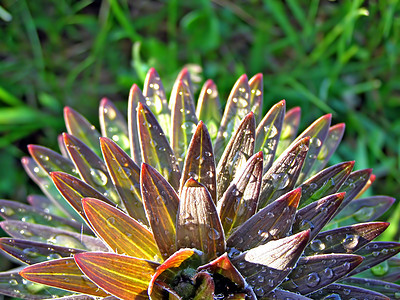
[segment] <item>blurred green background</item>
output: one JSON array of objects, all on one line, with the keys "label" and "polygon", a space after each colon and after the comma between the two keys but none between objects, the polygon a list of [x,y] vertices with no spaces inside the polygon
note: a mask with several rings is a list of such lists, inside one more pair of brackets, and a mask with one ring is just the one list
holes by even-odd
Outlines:
[{"label": "blurred green background", "polygon": [[[332,112],[334,123],[345,122],[347,126],[344,140],[332,162],[356,159],[356,169],[372,167],[377,178],[372,188],[374,194],[384,194],[397,197],[400,191],[400,75],[399,68],[400,46],[400,5],[398,0],[365,1],[271,0],[219,0],[209,1],[125,0],[83,1],[67,0],[2,0],[0,9],[0,197],[24,201],[27,195],[39,191],[24,173],[19,161],[21,157],[27,154],[26,145],[30,143],[47,145],[56,150],[56,136],[64,130],[62,107],[68,105],[82,113],[94,124],[98,124],[98,102],[104,96],[113,100],[122,111],[126,110],[129,88],[134,83],[143,84],[145,74],[150,67],[155,67],[161,76],[167,91],[171,89],[173,80],[183,66],[188,65],[199,83],[210,77],[216,82],[223,102],[238,77],[244,72],[251,76],[259,72],[264,73],[264,112],[277,101],[286,98],[288,107],[300,106],[303,112],[302,129],[320,115]],[[399,209],[393,209],[386,217],[399,225],[400,215]]]}]

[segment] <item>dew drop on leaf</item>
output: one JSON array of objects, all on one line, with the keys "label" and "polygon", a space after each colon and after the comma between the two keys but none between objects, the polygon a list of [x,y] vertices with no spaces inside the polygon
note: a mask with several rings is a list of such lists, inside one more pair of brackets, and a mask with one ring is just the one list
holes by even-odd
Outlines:
[{"label": "dew drop on leaf", "polygon": [[321,279],[320,278],[318,274],[319,273],[313,272],[309,274],[307,278],[307,283],[306,281],[307,286],[312,287],[316,287],[319,283]]},{"label": "dew drop on leaf", "polygon": [[350,234],[346,234],[346,236],[343,241],[342,243],[343,247],[350,250],[355,248],[357,246],[359,238],[359,236]]},{"label": "dew drop on leaf", "polygon": [[316,239],[311,242],[310,246],[313,251],[320,251],[324,250],[326,246],[321,240],[317,239]]},{"label": "dew drop on leaf", "polygon": [[15,214],[15,212],[12,208],[6,207],[2,207],[0,210],[0,212],[6,216],[10,217],[11,216]]},{"label": "dew drop on leaf", "polygon": [[104,186],[107,184],[108,180],[108,179],[104,172],[98,169],[96,169],[92,168],[91,170],[90,168],[90,173],[94,181],[98,184],[102,186]]}]

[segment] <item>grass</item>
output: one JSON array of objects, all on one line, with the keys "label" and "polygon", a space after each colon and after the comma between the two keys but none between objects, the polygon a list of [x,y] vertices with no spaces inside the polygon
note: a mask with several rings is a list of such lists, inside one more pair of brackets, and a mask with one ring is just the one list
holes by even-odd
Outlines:
[{"label": "grass", "polygon": [[[106,95],[125,111],[127,95],[132,82],[142,83],[148,67],[155,67],[163,78],[165,87],[170,88],[176,75],[184,65],[189,64],[197,83],[211,77],[218,85],[222,100],[226,98],[232,85],[243,72],[252,75],[261,71],[264,75],[264,112],[274,103],[285,98],[289,107],[300,106],[303,112],[302,128],[322,114],[332,112],[334,123],[345,122],[347,126],[344,141],[331,162],[356,159],[356,169],[372,167],[377,177],[373,190],[375,194],[385,194],[396,197],[400,192],[400,81],[399,65],[400,49],[400,6],[398,0],[367,1],[305,1],[251,0],[246,2],[222,0],[206,1],[129,1],[125,0],[83,1],[62,0],[56,1],[5,0],[0,7],[0,116],[0,163],[4,170],[0,176],[0,196],[23,201],[28,193],[36,193],[37,189],[27,178],[19,164],[19,159],[26,154],[27,143],[44,144],[56,149],[56,136],[65,129],[61,118],[63,106],[68,105],[78,110],[97,125],[97,107],[100,99]],[[400,222],[400,210],[396,209],[386,216],[396,224]],[[388,236],[398,236],[397,226],[393,226]]]}]

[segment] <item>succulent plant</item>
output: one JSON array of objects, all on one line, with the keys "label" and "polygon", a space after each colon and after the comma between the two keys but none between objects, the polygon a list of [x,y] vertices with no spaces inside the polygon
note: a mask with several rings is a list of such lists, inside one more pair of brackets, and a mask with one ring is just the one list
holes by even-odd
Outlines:
[{"label": "succulent plant", "polygon": [[[66,299],[268,299],[392,299],[400,297],[400,286],[390,282],[399,279],[399,263],[394,257],[400,250],[400,243],[372,241],[390,225],[384,222],[375,222],[392,204],[394,199],[386,196],[360,197],[375,179],[370,169],[353,171],[354,161],[344,162],[325,168],[340,142],[344,131],[344,124],[331,125],[331,115],[322,116],[296,137],[300,118],[300,108],[294,108],[286,112],[284,100],[276,103],[262,119],[262,75],[258,74],[249,80],[244,74],[233,87],[222,116],[219,111],[219,98],[215,84],[209,79],[202,87],[196,109],[193,96],[195,91],[186,68],[177,76],[168,105],[163,86],[155,69],[147,73],[143,92],[134,84],[129,92],[128,123],[110,100],[102,99],[100,106],[100,133],[82,116],[71,108],[64,108],[67,132],[58,137],[61,154],[36,144],[28,146],[31,157],[22,158],[22,163],[30,177],[40,186],[46,196],[29,195],[30,206],[7,200],[0,200],[1,226],[12,238],[0,238],[0,248],[25,265],[0,274],[0,293],[27,299],[61,298]],[[390,270],[378,279],[368,272],[383,261]]]}]

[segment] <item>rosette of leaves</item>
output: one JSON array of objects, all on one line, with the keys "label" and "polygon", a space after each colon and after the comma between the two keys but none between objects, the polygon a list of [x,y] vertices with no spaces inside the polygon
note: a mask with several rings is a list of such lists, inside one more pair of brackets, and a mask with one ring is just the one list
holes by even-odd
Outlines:
[{"label": "rosette of leaves", "polygon": [[[0,201],[1,226],[12,238],[0,238],[0,249],[24,264],[19,268],[0,274],[0,290],[3,294],[26,299],[42,299],[60,297],[67,299],[357,299],[392,299],[399,296],[400,286],[389,282],[398,280],[399,265],[393,256],[400,251],[400,243],[372,241],[390,225],[384,222],[373,222],[391,206],[394,199],[384,196],[360,197],[375,179],[370,169],[354,171],[352,161],[325,167],[342,139],[344,124],[331,125],[331,115],[322,116],[297,136],[301,109],[285,110],[285,101],[278,102],[262,117],[262,75],[258,74],[249,80],[244,74],[233,87],[223,114],[219,113],[219,96],[215,85],[210,79],[202,87],[196,109],[193,95],[195,91],[186,68],[177,77],[168,103],[163,86],[155,69],[148,71],[143,92],[135,85],[131,88],[126,122],[123,116],[109,100],[103,99],[100,106],[100,133],[82,116],[71,108],[64,109],[67,132],[59,137],[60,154],[43,146],[33,145],[28,146],[31,157],[22,158],[22,162],[28,174],[42,189],[45,196],[32,195],[28,199],[30,206],[4,200]],[[370,269],[383,262],[387,264],[386,272],[379,278],[367,275]]]}]

